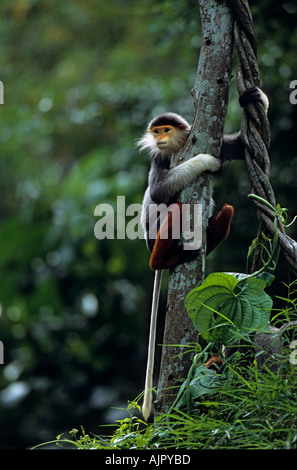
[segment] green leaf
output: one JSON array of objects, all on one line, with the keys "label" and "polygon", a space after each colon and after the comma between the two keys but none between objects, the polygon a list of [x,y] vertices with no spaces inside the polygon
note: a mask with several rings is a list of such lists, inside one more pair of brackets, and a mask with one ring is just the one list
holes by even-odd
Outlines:
[{"label": "green leaf", "polygon": [[205,365],[198,365],[193,378],[188,384],[186,380],[182,385],[179,392],[179,397],[177,401],[173,407],[177,409],[187,405],[189,403],[192,407],[193,401],[206,394],[210,394],[218,392],[222,386],[226,379],[226,377],[221,375],[217,375],[216,371],[206,368]]},{"label": "green leaf", "polygon": [[234,335],[236,331],[243,335],[253,330],[268,331],[269,319],[272,306],[272,300],[264,291],[266,284],[263,280],[251,277],[246,279],[238,280],[234,275],[223,273],[214,273],[209,275],[201,286],[197,287],[190,292],[186,298],[185,304],[189,315],[197,329],[205,340],[213,342],[220,341],[226,345],[230,345],[234,339]]}]

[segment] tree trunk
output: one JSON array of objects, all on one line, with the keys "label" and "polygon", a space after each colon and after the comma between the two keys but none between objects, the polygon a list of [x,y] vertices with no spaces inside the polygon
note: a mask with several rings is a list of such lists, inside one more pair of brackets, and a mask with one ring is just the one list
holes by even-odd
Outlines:
[{"label": "tree trunk", "polygon": [[[177,157],[178,162],[190,158],[199,153],[209,153],[215,156],[219,156],[222,141],[225,118],[227,109],[229,88],[231,76],[233,43],[233,19],[229,8],[221,2],[214,0],[199,0],[202,29],[202,43],[196,79],[192,93],[194,97],[195,112],[192,130],[186,145],[181,155]],[[155,409],[157,413],[167,413],[174,401],[181,380],[186,377],[193,360],[193,353],[183,354],[188,350],[182,346],[198,342],[198,334],[187,314],[184,304],[185,298],[189,291],[204,279],[205,273],[206,229],[210,210],[213,176],[209,174],[204,174],[190,187],[185,189],[181,194],[179,200],[192,206],[197,203],[202,205],[202,240],[201,255],[195,260],[179,266],[170,272],[164,335],[157,395]]]}]

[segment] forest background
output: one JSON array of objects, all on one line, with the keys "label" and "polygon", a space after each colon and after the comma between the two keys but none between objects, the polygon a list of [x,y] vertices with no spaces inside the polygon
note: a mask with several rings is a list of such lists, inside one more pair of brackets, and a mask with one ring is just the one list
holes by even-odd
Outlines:
[{"label": "forest background", "polygon": [[[147,180],[148,157],[138,155],[135,142],[153,115],[166,110],[178,112],[191,121],[193,114],[193,100],[191,96],[198,61],[200,42],[199,8],[197,0],[89,0],[81,1],[35,0],[2,0],[0,8],[0,79],[4,85],[4,104],[0,106],[1,121],[0,132],[0,338],[4,346],[4,364],[0,366],[0,448],[25,448],[54,438],[59,433],[83,426],[89,432],[100,433],[100,426],[122,417],[128,401],[134,399],[143,388],[153,274],[148,267],[149,256],[143,240],[99,240],[94,236],[95,206],[105,202],[116,208],[117,196],[125,196],[126,204],[141,203]],[[271,179],[278,203],[288,208],[290,220],[297,214],[297,165],[296,132],[297,106],[290,103],[290,82],[297,79],[297,7],[294,1],[262,0],[250,2],[259,44],[259,64],[263,88],[270,98],[271,146]],[[215,197],[217,208],[227,201],[236,208],[229,239],[207,259],[207,272],[219,271],[245,272],[247,250],[257,233],[258,225],[255,207],[247,198],[250,188],[244,161],[227,165],[215,181]],[[279,301],[275,296],[286,296],[286,286],[297,277],[282,256],[276,272],[277,277],[268,292],[274,297],[276,308]],[[240,129],[241,112],[234,78],[232,83],[225,132],[229,133]],[[161,301],[163,312],[166,302],[166,282],[164,282]],[[287,234],[297,240],[297,229],[295,223]],[[162,343],[162,314],[157,342]]]}]

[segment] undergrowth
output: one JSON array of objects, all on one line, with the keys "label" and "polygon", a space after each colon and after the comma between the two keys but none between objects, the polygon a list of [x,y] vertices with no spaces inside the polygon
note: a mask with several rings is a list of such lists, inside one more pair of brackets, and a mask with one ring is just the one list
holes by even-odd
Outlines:
[{"label": "undergrowth", "polygon": [[[297,340],[292,341],[297,322],[291,323],[293,330],[287,329],[282,334],[282,348],[280,356],[275,349],[260,349],[255,334],[250,331],[246,335],[240,316],[238,324],[232,320],[234,338],[240,341],[240,348],[231,349],[229,356],[217,370],[206,368],[205,363],[219,342],[209,342],[204,350],[197,344],[197,353],[187,378],[180,386],[174,404],[168,413],[156,416],[153,424],[147,424],[141,417],[140,396],[128,404],[126,411],[128,416],[110,427],[110,434],[102,436],[87,433],[83,428],[70,430],[69,436],[59,435],[54,441],[38,445],[34,448],[54,443],[64,448],[117,450],[122,449],[154,450],[161,449],[189,450],[194,449],[243,449],[248,450],[255,449],[264,450],[297,449]],[[297,311],[296,289],[297,279],[288,288],[289,294],[288,299],[280,299],[287,302],[285,308],[271,311],[270,327],[280,326],[295,319]],[[206,319],[213,329],[206,330],[207,339],[226,339],[224,346],[230,344],[228,330],[226,334],[226,320],[230,321],[224,300],[224,322],[215,321],[211,318]],[[249,298],[248,284],[244,289],[238,289],[237,294],[233,296],[236,301],[241,297]],[[222,287],[218,282],[216,277],[216,290],[221,294]],[[251,310],[251,322],[255,322],[255,313]],[[260,329],[260,333],[266,335],[268,330]],[[211,308],[216,315],[221,312]],[[200,321],[197,308],[196,320]],[[230,290],[227,300],[230,305]],[[203,291],[207,300],[208,292]],[[218,329],[223,332],[219,336]],[[270,367],[273,363],[278,367]]]},{"label": "undergrowth", "polygon": [[[148,424],[140,418],[140,408],[138,401],[141,397],[128,404],[126,418],[118,421],[116,430],[109,436],[99,436],[87,434],[83,428],[79,431],[75,429],[69,432],[70,438],[60,435],[54,442],[59,446],[66,447],[73,446],[80,449],[191,449],[297,449],[297,396],[296,365],[289,364],[281,374],[272,372],[266,366],[261,372],[258,368],[256,361],[249,365],[245,365],[244,354],[235,363],[227,361],[225,367],[225,380],[218,386],[214,393],[204,393],[195,402],[190,412],[185,412],[183,408],[178,409],[172,408],[168,414],[156,417],[154,424]],[[222,378],[222,373],[217,375]]]}]

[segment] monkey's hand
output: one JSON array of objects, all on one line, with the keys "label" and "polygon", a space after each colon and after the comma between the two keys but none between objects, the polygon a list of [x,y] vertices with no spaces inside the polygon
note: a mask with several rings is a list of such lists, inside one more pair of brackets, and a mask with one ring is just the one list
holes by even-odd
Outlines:
[{"label": "monkey's hand", "polygon": [[268,112],[269,105],[269,101],[267,96],[259,87],[255,86],[250,88],[249,88],[242,93],[241,94],[239,98],[239,102],[241,107],[245,107],[249,104],[254,104],[257,102],[261,102],[263,106],[266,113]]},{"label": "monkey's hand", "polygon": [[197,155],[188,161],[188,162],[192,164],[197,176],[198,176],[205,171],[209,171],[214,172],[218,171],[221,167],[221,161],[220,159],[208,154],[207,154],[202,153]]}]

